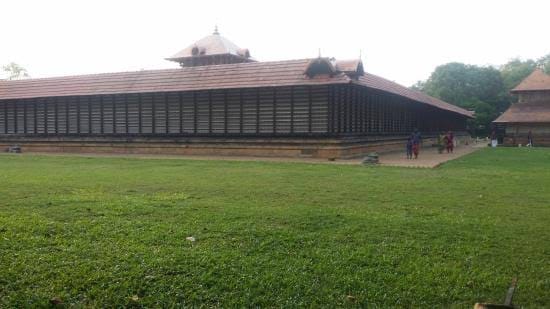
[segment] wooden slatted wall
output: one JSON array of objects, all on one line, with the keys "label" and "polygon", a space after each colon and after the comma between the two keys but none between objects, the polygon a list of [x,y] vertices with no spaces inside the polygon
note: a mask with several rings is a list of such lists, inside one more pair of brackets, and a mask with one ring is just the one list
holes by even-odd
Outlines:
[{"label": "wooden slatted wall", "polygon": [[126,94],[43,98],[0,101],[0,134],[15,134],[82,135],[225,135],[280,135],[329,134],[329,86],[290,86],[288,87],[220,90],[185,92]]}]

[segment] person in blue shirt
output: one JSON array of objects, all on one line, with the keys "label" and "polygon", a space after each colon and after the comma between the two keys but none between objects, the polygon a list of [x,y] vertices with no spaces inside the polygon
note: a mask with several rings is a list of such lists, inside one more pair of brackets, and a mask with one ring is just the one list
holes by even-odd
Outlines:
[{"label": "person in blue shirt", "polygon": [[413,157],[413,136],[412,134],[407,138],[406,147],[406,151],[407,159],[412,159]]}]

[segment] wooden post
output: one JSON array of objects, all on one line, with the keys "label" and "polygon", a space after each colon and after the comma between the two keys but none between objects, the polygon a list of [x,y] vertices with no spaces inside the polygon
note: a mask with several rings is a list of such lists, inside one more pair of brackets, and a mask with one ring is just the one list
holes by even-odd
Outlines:
[{"label": "wooden post", "polygon": [[44,133],[47,134],[48,134],[48,100],[46,99],[44,99]]},{"label": "wooden post", "polygon": [[256,88],[256,134],[260,133],[260,88]]},{"label": "wooden post", "polygon": [[166,91],[164,94],[165,112],[165,133],[168,134],[169,134],[169,109],[168,98],[168,94]]},{"label": "wooden post", "polygon": [[179,133],[182,134],[183,134],[183,103],[182,92],[178,92],[179,111]]},{"label": "wooden post", "polygon": [[228,132],[228,102],[227,89],[225,89],[223,90],[224,104],[224,133],[227,134]]},{"label": "wooden post", "polygon": [[27,108],[28,100],[24,100],[22,101],[23,107],[23,133],[26,134],[27,134]]},{"label": "wooden post", "polygon": [[129,120],[128,99],[128,95],[126,94],[124,94],[124,98],[125,114],[125,128],[126,134],[129,134]]},{"label": "wooden post", "polygon": [[88,96],[88,134],[92,134],[92,96]]},{"label": "wooden post", "polygon": [[193,91],[193,103],[194,115],[193,122],[194,120],[193,126],[194,130],[194,134],[197,134],[198,128],[198,108],[197,104],[196,91]]},{"label": "wooden post", "polygon": [[294,97],[295,87],[291,85],[290,90],[290,132],[293,133],[295,132],[294,125],[295,106]]},{"label": "wooden post", "polygon": [[65,99],[65,118],[66,126],[65,131],[66,129],[66,134],[70,134],[70,120],[69,116],[70,112],[69,107],[70,98],[68,97],[67,97]]},{"label": "wooden post", "polygon": [[341,133],[342,131],[342,116],[341,118],[342,112],[342,103],[341,86],[335,86],[337,90],[335,100],[336,98],[336,109],[337,133]]},{"label": "wooden post", "polygon": [[243,132],[244,113],[243,108],[244,104],[243,99],[243,90],[241,87],[239,90],[239,98],[240,110],[240,114],[239,131],[241,135]]},{"label": "wooden post", "polygon": [[312,97],[312,86],[309,86],[308,89],[308,133],[312,133],[312,129],[313,113],[312,104],[313,106]]},{"label": "wooden post", "polygon": [[116,105],[116,95],[114,94],[111,95],[112,107],[112,114],[113,130],[113,134],[116,134],[117,132],[117,119],[116,115],[117,111]]},{"label": "wooden post", "polygon": [[138,93],[138,133],[141,134],[143,133],[142,124],[142,94],[140,93]]},{"label": "wooden post", "polygon": [[153,93],[151,94],[152,102],[152,134],[155,134],[156,132],[156,104],[155,93]]},{"label": "wooden post", "polygon": [[18,132],[18,102],[17,100],[13,100],[14,114],[14,134],[17,134]]},{"label": "wooden post", "polygon": [[55,134],[57,134],[59,133],[58,126],[58,104],[59,102],[58,97],[56,97],[53,99],[54,109],[54,130]]},{"label": "wooden post", "polygon": [[[100,133],[103,134],[104,134],[104,96],[102,95],[100,95]],[[89,102],[89,116],[91,116],[91,102]],[[90,134],[92,131],[93,130],[90,130]],[[89,123],[91,126],[91,121]]]},{"label": "wooden post", "polygon": [[209,109],[208,116],[208,132],[211,133],[212,133],[212,123],[213,119],[212,104],[212,92],[210,89],[208,92],[208,111]]},{"label": "wooden post", "polygon": [[8,105],[6,100],[2,105],[3,105],[4,111],[4,133],[7,134],[8,132]]},{"label": "wooden post", "polygon": [[37,116],[37,104],[36,99],[34,99],[32,100],[33,104],[33,133],[36,134],[38,133]]},{"label": "wooden post", "polygon": [[272,103],[273,101],[273,128],[272,130],[274,134],[277,132],[277,87],[273,87],[273,93],[272,91],[273,98]]},{"label": "wooden post", "polygon": [[334,110],[333,102],[334,104],[333,97],[333,86],[329,85],[328,88],[328,98],[327,105],[328,103],[327,110],[327,133],[333,133],[334,122],[333,121],[333,108]]}]

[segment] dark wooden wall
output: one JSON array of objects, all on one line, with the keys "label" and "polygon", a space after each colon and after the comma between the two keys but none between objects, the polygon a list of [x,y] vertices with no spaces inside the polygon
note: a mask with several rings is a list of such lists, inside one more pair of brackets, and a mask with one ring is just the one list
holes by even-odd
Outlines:
[{"label": "dark wooden wall", "polygon": [[0,134],[99,134],[136,135],[141,134],[172,135],[274,135],[297,134],[320,134],[327,133],[328,106],[328,86],[313,87],[294,86],[292,87],[241,89],[203,91],[88,96],[80,97],[62,97],[0,101]]},{"label": "dark wooden wall", "polygon": [[428,133],[435,133],[448,130],[461,131],[466,131],[466,117],[425,105],[394,94],[352,85],[331,86],[329,93],[330,98],[329,111],[329,131],[342,135],[402,135],[409,134],[415,129]]},{"label": "dark wooden wall", "polygon": [[465,130],[465,118],[456,114],[439,110],[396,95],[352,85],[331,85],[327,86],[295,86],[271,88],[237,89],[181,92],[106,95],[8,100],[0,101],[0,134],[43,135],[174,135],[197,136],[296,136],[317,135],[321,136],[374,135],[404,135],[417,128],[424,132],[434,132],[444,130]]}]

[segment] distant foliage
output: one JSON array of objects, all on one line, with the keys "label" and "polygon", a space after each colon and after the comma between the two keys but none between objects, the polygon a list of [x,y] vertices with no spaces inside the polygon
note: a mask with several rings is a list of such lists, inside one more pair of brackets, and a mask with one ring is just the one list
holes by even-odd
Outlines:
[{"label": "distant foliage", "polygon": [[466,109],[475,111],[477,117],[469,123],[473,134],[482,136],[488,134],[491,129],[491,122],[518,99],[510,94],[510,90],[517,86],[520,82],[538,67],[550,75],[550,54],[536,60],[529,59],[524,61],[518,58],[511,59],[508,63],[497,67],[489,66],[478,66],[454,62],[438,66],[426,81],[417,81],[411,88],[425,93]]},{"label": "distant foliage", "polygon": [[537,60],[537,66],[541,68],[545,73],[550,74],[550,53],[545,56]]},{"label": "distant foliage", "polygon": [[8,80],[15,80],[29,77],[27,70],[23,67],[13,62],[10,63],[2,67],[2,70]]}]

